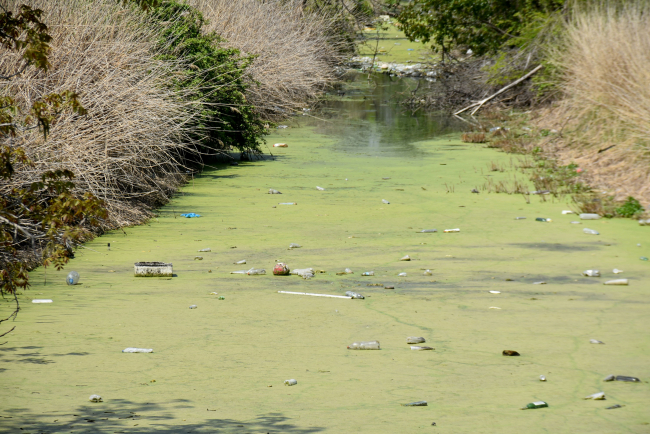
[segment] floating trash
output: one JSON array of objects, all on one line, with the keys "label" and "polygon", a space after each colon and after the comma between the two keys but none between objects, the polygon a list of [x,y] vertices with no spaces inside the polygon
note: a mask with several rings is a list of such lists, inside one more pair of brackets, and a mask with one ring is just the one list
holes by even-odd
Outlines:
[{"label": "floating trash", "polygon": [[540,375],[539,378],[539,380],[543,382],[547,381],[546,377],[544,375]]},{"label": "floating trash", "polygon": [[294,243],[292,243],[289,245],[289,249],[301,248],[302,246],[298,244]]},{"label": "floating trash", "polygon": [[131,347],[129,347],[121,351],[124,353],[153,353],[153,349],[139,348]]},{"label": "floating trash", "polygon": [[325,191],[325,188],[324,188],[317,186],[316,185],[316,189],[320,191]]},{"label": "floating trash", "polygon": [[353,274],[353,271],[349,268],[347,268],[343,271],[347,274]]},{"label": "floating trash", "polygon": [[395,289],[394,286],[384,286],[384,289]]},{"label": "floating trash", "polygon": [[49,299],[34,299],[33,298],[32,303],[41,304],[53,303],[53,300]]},{"label": "floating trash", "polygon": [[502,355],[505,356],[520,356],[520,355],[517,351],[511,350],[503,350]]},{"label": "floating trash", "polygon": [[582,272],[583,277],[584,276],[591,277],[600,277],[600,273],[599,270],[586,270]]},{"label": "floating trash", "polygon": [[366,272],[364,272],[360,275],[365,276],[374,276],[374,271],[370,271]]},{"label": "floating trash", "polygon": [[185,214],[180,214],[181,217],[190,218],[196,218],[201,217],[201,215],[194,213],[183,213]]},{"label": "floating trash", "polygon": [[172,263],[156,262],[138,262],[134,264],[134,269],[135,277],[173,277],[173,267]]},{"label": "floating trash", "polygon": [[279,125],[278,124],[277,129],[285,129],[289,127],[286,125]]},{"label": "floating trash", "polygon": [[614,279],[616,280],[611,280],[604,282],[604,285],[614,285],[627,286],[629,283],[628,279]]},{"label": "floating trash", "polygon": [[297,385],[297,380],[293,379],[289,379],[284,381],[284,385],[289,386]]},{"label": "floating trash", "polygon": [[598,214],[592,213],[582,213],[578,216],[583,220],[596,220],[601,218],[602,217]]},{"label": "floating trash", "polygon": [[414,344],[425,343],[426,341],[424,337],[407,337],[406,342],[407,340],[407,344]]},{"label": "floating trash", "polygon": [[618,376],[613,375],[609,375],[602,381],[613,381],[634,382],[640,382],[641,380],[635,377],[628,376],[624,376],[616,375]]},{"label": "floating trash", "polygon": [[245,260],[240,260],[242,261],[238,261],[233,264],[235,264],[240,265],[245,264],[248,262]]},{"label": "floating trash", "polygon": [[268,194],[283,194],[280,191],[273,189],[269,189]]},{"label": "floating trash", "polygon": [[346,291],[345,295],[350,297],[353,299],[364,299],[366,298],[362,295],[358,293],[351,291]]},{"label": "floating trash", "polygon": [[411,350],[415,351],[419,351],[434,350],[434,348],[426,346],[410,346]]},{"label": "floating trash", "polygon": [[248,275],[265,275],[266,273],[265,269],[256,269],[252,268],[245,273]]},{"label": "floating trash", "polygon": [[548,405],[546,402],[542,401],[536,401],[528,404],[524,407],[521,408],[522,410],[531,409],[545,408],[549,406]]},{"label": "floating trash", "polygon": [[67,275],[66,280],[67,285],[74,285],[78,284],[78,283],[80,276],[76,271],[72,271]]},{"label": "floating trash", "polygon": [[415,401],[417,402],[413,402],[405,404],[400,404],[403,406],[428,406],[428,405],[427,401]]},{"label": "floating trash", "polygon": [[390,204],[390,202],[384,199],[382,199],[382,203],[386,204]]},{"label": "floating trash", "polygon": [[490,290],[489,293],[495,294],[499,294],[502,292],[494,290]]},{"label": "floating trash", "polygon": [[621,405],[617,404],[609,407],[606,407],[606,409],[615,409],[624,407],[624,405]]},{"label": "floating trash", "polygon": [[604,342],[594,339],[590,339],[590,343],[593,344],[604,344]]},{"label": "floating trash", "polygon": [[403,272],[401,273],[400,274],[399,272],[398,277],[407,277],[407,273]]},{"label": "floating trash", "polygon": [[586,234],[595,235],[599,235],[599,232],[595,230],[586,228],[584,228],[583,231]]},{"label": "floating trash", "polygon": [[548,218],[544,218],[538,217],[534,220],[536,221],[543,222],[552,222],[552,219]]},{"label": "floating trash", "polygon": [[195,305],[191,305],[190,304],[189,309],[195,309],[199,306]]},{"label": "floating trash", "polygon": [[526,219],[526,217],[516,217],[515,220],[521,220]]},{"label": "floating trash", "polygon": [[273,270],[273,274],[276,275],[288,275],[290,274],[290,270],[288,266],[284,263],[278,263],[274,266]]},{"label": "floating trash", "polygon": [[445,228],[444,233],[453,233],[460,232],[460,229],[458,228],[454,228],[456,229],[446,229]]},{"label": "floating trash", "polygon": [[320,297],[332,298],[336,298],[351,299],[352,297],[346,295],[346,296],[335,295],[327,294],[305,293],[301,292],[281,291],[278,291],[278,293],[296,295],[302,295]]},{"label": "floating trash", "polygon": [[249,270],[237,270],[239,271],[233,271],[229,273],[231,274],[247,274],[247,271]]},{"label": "floating trash", "polygon": [[211,252],[211,249],[209,248],[206,248],[198,250],[198,252]]},{"label": "floating trash", "polygon": [[573,214],[573,211],[569,210],[563,210],[562,213],[562,215]]},{"label": "floating trash", "polygon": [[615,274],[618,274],[623,273],[623,270],[621,270],[614,268],[612,272]]},{"label": "floating trash", "polygon": [[279,203],[279,205],[297,205],[297,203],[295,202],[291,202],[287,203]]},{"label": "floating trash", "polygon": [[424,229],[419,232],[420,233],[436,233],[437,231],[437,229]]},{"label": "floating trash", "polygon": [[281,147],[285,148],[289,146],[285,143],[277,143],[272,146],[274,147]]},{"label": "floating trash", "polygon": [[586,399],[599,400],[605,400],[605,393],[603,392],[599,392],[592,394],[582,399],[588,400]]},{"label": "floating trash", "polygon": [[98,402],[103,402],[103,400],[101,396],[100,395],[92,394],[94,395],[90,395],[89,400],[91,402],[97,403]]},{"label": "floating trash", "polygon": [[428,269],[423,272],[423,275],[428,276],[432,276],[433,274],[431,270]]},{"label": "floating trash", "polygon": [[410,261],[411,259],[409,255],[405,255],[404,257],[400,258],[400,261]]},{"label": "floating trash", "polygon": [[347,348],[351,350],[380,350],[380,343],[377,341],[365,341],[361,342],[355,342],[348,346]]},{"label": "floating trash", "polygon": [[538,285],[547,284],[547,282],[545,281],[539,281],[538,282],[534,282],[532,283]]},{"label": "floating trash", "polygon": [[579,221],[572,221],[569,223],[574,224],[583,224]]},{"label": "floating trash", "polygon": [[489,309],[501,310],[501,308],[499,307],[498,307],[493,306],[489,307]]},{"label": "floating trash", "polygon": [[647,257],[641,256],[639,259],[643,261],[648,261],[649,259]]},{"label": "floating trash", "polygon": [[203,257],[201,256],[196,256],[195,255],[194,260],[203,260]]}]

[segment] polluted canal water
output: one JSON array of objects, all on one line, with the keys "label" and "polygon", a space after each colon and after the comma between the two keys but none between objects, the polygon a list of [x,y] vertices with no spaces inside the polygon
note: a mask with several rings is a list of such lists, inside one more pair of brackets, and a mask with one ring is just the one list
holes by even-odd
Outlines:
[{"label": "polluted canal water", "polygon": [[[410,433],[433,429],[451,433],[500,432],[648,432],[650,395],[650,317],[647,306],[650,266],[638,256],[650,256],[648,230],[631,220],[590,219],[589,227],[601,235],[588,236],[561,211],[573,207],[568,198],[495,194],[481,188],[489,181],[527,180],[517,167],[517,157],[460,141],[460,124],[447,118],[402,112],[393,99],[417,85],[414,80],[359,76],[311,116],[296,116],[268,137],[268,143],[287,143],[259,160],[205,169],[147,224],[110,232],[88,243],[62,271],[36,269],[31,275],[32,287],[21,295],[21,311],[0,348],[3,409],[0,432],[83,432],[90,418],[94,432]],[[173,264],[173,272],[159,277],[135,277],[134,262]],[[434,351],[413,351],[404,339],[423,336]],[[293,269],[309,270],[309,276],[271,274],[276,262]],[[381,341],[380,351],[350,351],[350,343]],[[624,269],[628,286],[602,285],[615,277],[614,268]],[[601,381],[612,372],[633,376],[641,382]],[[519,411],[523,404],[549,402],[549,407],[534,411]],[[84,279],[68,287],[65,276],[75,269]],[[270,271],[261,275],[230,274],[240,268]],[[595,391],[607,393],[607,401],[582,399]],[[504,347],[516,349],[521,357],[502,357]],[[339,297],[288,295],[277,291],[344,296]],[[583,270],[600,270],[601,277],[581,276]],[[210,246],[200,262],[194,260],[197,251]],[[296,387],[283,387],[285,379],[298,379]],[[283,207],[269,189],[281,191]],[[125,349],[145,349],[147,353],[126,354]],[[89,403],[88,395],[100,395],[103,401]],[[363,294],[363,299],[345,296],[348,291]],[[544,224],[534,221],[539,215],[552,219]],[[489,170],[493,163],[507,169],[502,172]],[[589,344],[594,335],[607,345]],[[201,218],[182,218],[179,214],[196,213]],[[30,303],[31,299],[49,299],[53,303]],[[617,411],[605,411],[614,404],[625,406]],[[428,406],[403,407],[424,400]],[[3,314],[11,305],[3,301]]]}]

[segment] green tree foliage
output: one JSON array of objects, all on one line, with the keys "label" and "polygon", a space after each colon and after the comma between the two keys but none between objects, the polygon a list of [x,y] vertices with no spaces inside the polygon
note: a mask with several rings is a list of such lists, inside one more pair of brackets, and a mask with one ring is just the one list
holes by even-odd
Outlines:
[{"label": "green tree foliage", "polygon": [[406,35],[410,40],[419,39],[425,43],[433,42],[434,49],[450,50],[455,47],[470,48],[478,55],[495,53],[506,43],[514,38],[519,37],[532,22],[538,20],[540,14],[548,14],[563,7],[566,0],[413,0],[404,5],[398,0],[387,0],[397,15],[397,19]]},{"label": "green tree foliage", "polygon": [[638,200],[630,196],[623,205],[615,209],[617,215],[622,217],[629,218],[633,218],[640,214],[645,210]]},{"label": "green tree foliage", "polygon": [[205,21],[202,14],[193,7],[173,1],[164,1],[155,11],[151,18],[160,23],[165,23],[160,42],[160,46],[164,52],[163,59],[182,63],[186,70],[169,85],[185,90],[189,99],[202,102],[202,115],[190,129],[201,141],[205,147],[204,151],[230,149],[234,148],[244,152],[257,152],[265,132],[264,123],[252,105],[247,102],[245,94],[248,85],[246,79],[246,69],[255,58],[251,56],[242,56],[237,49],[222,47],[222,40],[217,34],[201,32]]}]

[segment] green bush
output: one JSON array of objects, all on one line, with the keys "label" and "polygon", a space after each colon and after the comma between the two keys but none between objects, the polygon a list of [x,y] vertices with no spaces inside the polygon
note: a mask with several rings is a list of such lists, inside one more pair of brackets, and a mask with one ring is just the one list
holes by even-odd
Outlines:
[{"label": "green bush", "polygon": [[253,106],[246,101],[245,92],[248,86],[246,82],[246,70],[253,60],[255,56],[242,56],[237,49],[222,47],[222,39],[218,34],[201,32],[205,22],[202,13],[190,6],[173,1],[165,1],[153,12],[152,19],[164,24],[159,45],[163,53],[162,59],[182,63],[185,70],[169,85],[176,89],[185,91],[188,99],[201,103],[201,115],[195,123],[188,126],[191,135],[199,139],[207,152],[218,150],[236,149],[243,152],[258,152],[265,133],[264,122]]},{"label": "green bush", "polygon": [[644,210],[639,201],[634,198],[630,196],[624,204],[616,209],[616,215],[627,218],[632,218],[639,214],[641,214]]}]

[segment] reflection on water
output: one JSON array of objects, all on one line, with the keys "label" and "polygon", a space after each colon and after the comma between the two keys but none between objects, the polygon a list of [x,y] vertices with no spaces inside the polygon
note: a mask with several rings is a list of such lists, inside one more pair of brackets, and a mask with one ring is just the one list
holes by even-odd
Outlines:
[{"label": "reflection on water", "polygon": [[[368,75],[355,72],[346,75],[347,81],[343,90],[333,92],[330,99],[326,101],[313,113],[313,117],[304,117],[297,122],[315,126],[318,133],[340,137],[340,141],[335,145],[334,149],[349,152],[368,152],[374,155],[388,155],[415,156],[423,150],[414,146],[414,142],[420,141],[463,130],[465,126],[459,121],[447,115],[431,114],[418,110],[414,113],[400,105],[399,101],[409,96],[418,86],[419,79],[391,77],[385,74],[373,74],[368,81]],[[421,89],[428,83],[422,79],[419,84]]]}]

